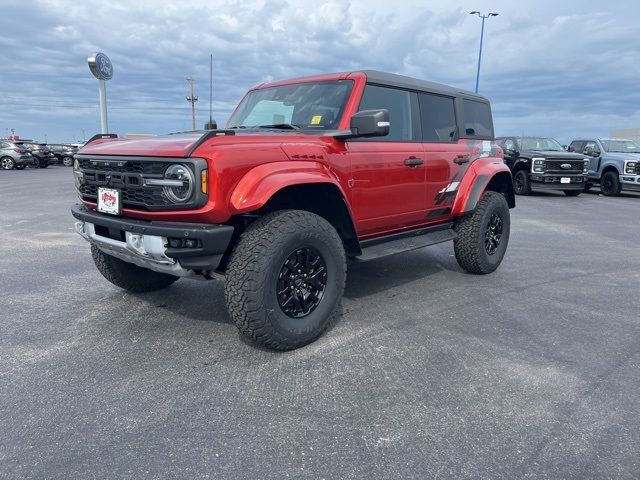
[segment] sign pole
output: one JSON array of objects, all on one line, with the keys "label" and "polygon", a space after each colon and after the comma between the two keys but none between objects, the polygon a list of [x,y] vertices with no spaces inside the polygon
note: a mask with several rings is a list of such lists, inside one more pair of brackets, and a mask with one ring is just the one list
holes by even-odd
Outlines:
[{"label": "sign pole", "polygon": [[109,133],[108,126],[107,108],[106,101],[106,84],[105,80],[99,79],[99,96],[101,127],[101,133],[104,134]]},{"label": "sign pole", "polygon": [[101,134],[109,134],[108,125],[106,93],[106,81],[111,79],[113,75],[113,67],[109,58],[104,53],[98,52],[88,56],[88,63],[90,71],[99,82],[99,95],[100,117],[100,122]]}]

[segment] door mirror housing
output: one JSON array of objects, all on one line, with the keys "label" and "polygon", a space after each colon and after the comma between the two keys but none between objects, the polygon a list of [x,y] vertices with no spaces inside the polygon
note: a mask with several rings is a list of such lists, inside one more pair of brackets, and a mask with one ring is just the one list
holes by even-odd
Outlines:
[{"label": "door mirror housing", "polygon": [[350,122],[350,131],[346,132],[340,132],[334,137],[342,139],[385,136],[389,134],[390,125],[388,109],[380,109],[378,110],[366,110],[358,112],[351,117]]}]

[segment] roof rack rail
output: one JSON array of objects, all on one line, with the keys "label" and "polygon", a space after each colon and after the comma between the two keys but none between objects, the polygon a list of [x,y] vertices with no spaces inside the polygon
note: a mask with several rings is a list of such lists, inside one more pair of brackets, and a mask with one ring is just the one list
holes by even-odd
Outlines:
[{"label": "roof rack rail", "polygon": [[229,135],[231,136],[236,134],[235,130],[229,129],[217,129],[213,130],[209,130],[205,131],[203,135],[196,141],[184,156],[186,158],[191,156],[196,149],[200,146],[206,141],[211,138],[219,135],[223,135],[225,136]]}]

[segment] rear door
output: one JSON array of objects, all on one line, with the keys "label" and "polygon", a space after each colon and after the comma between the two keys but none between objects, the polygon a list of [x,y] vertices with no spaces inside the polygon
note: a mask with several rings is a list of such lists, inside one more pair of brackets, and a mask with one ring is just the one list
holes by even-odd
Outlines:
[{"label": "rear door", "polygon": [[358,111],[367,110],[388,109],[390,117],[390,130],[388,136],[353,139],[345,143],[351,164],[351,179],[352,207],[359,235],[371,235],[423,223],[426,212],[424,151],[420,139],[420,124],[417,100],[417,93],[401,89],[368,84],[365,88]]}]

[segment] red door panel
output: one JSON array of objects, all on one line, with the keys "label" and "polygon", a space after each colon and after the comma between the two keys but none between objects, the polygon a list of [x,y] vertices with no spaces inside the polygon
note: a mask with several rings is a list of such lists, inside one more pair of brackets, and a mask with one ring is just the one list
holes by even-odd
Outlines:
[{"label": "red door panel", "polygon": [[425,165],[406,166],[405,159],[423,159],[424,151],[421,143],[403,142],[348,142],[347,149],[351,164],[351,181],[352,207],[355,218],[358,235],[374,234],[423,222],[426,214],[425,201]]}]

